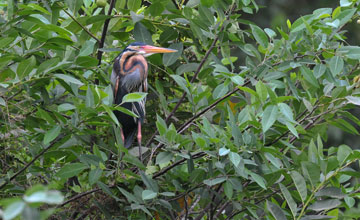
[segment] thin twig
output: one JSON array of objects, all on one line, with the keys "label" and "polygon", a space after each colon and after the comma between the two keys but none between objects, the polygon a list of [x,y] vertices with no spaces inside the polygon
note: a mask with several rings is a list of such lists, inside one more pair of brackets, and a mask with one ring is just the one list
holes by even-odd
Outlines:
[{"label": "thin twig", "polygon": [[23,172],[31,165],[41,156],[54,146],[56,142],[57,143],[60,140],[65,136],[64,134],[60,134],[59,136],[52,141],[48,147],[44,149],[37,155],[28,163],[21,169],[17,172],[11,177],[3,183],[0,187],[0,189],[1,189],[7,185],[7,184],[13,180],[19,175]]},{"label": "thin twig", "polygon": [[[211,208],[212,204],[214,201],[210,201],[210,202],[199,214],[195,219],[196,220],[201,220],[202,218],[209,209]],[[220,204],[223,200],[225,198],[221,198],[220,200],[216,205]]]},{"label": "thin twig", "polygon": [[[209,210],[210,214],[210,215],[209,219],[212,220],[213,220],[213,214],[215,210],[218,206],[220,203],[215,204],[215,205],[214,207],[212,202],[211,204],[210,211]],[[218,194],[222,187],[223,183],[220,183],[217,187],[214,194],[213,193],[212,200],[210,201],[215,201],[216,197],[216,194]]]},{"label": "thin twig", "polygon": [[78,21],[77,20],[74,16],[71,15],[68,11],[63,8],[63,11],[76,23],[87,33],[94,39],[99,43],[100,43],[100,40],[94,35],[84,26]]},{"label": "thin twig", "polygon": [[68,200],[57,206],[57,208],[59,208],[65,206],[67,204],[79,199],[80,198],[93,193],[101,190],[100,188],[97,188],[93,189],[89,191],[78,194],[74,196]]},{"label": "thin twig", "polygon": [[[164,174],[176,166],[180,165],[181,164],[187,160],[187,159],[184,158],[184,159],[179,160],[174,163],[171,165],[162,170],[157,173],[154,174],[152,178],[154,179]],[[193,155],[192,156],[193,159],[196,159],[201,157],[207,154],[204,152],[200,152],[198,153],[197,153]]]},{"label": "thin twig", "polygon": [[[313,108],[305,117],[298,122],[298,124],[301,124],[310,117],[319,106],[318,104],[319,100],[317,100],[314,107]],[[274,140],[271,142],[264,145],[266,146],[270,146],[276,143],[285,136],[291,132],[288,130]],[[304,115],[305,112],[308,112],[306,111],[305,111],[300,115]],[[300,118],[299,116],[298,118]]]},{"label": "thin twig", "polygon": [[227,201],[227,202],[223,204],[217,212],[214,217],[214,219],[218,219],[219,216],[231,202],[232,201]]},{"label": "thin twig", "polygon": [[[323,114],[324,116],[323,112],[322,114],[317,115],[314,119],[305,126],[304,129],[305,130],[309,129],[311,127],[316,124],[316,122],[320,119]],[[294,142],[297,138],[296,136],[293,136],[290,140],[289,142],[290,144]]]}]

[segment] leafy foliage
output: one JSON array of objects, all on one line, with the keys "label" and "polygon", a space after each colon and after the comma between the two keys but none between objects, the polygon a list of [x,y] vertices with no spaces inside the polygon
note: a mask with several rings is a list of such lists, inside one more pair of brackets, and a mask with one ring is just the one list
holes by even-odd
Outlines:
[{"label": "leafy foliage", "polygon": [[[260,8],[254,0],[195,0],[185,1],[155,0],[149,1],[127,0],[25,1],[10,0],[1,4],[0,56],[1,168],[0,185],[1,201],[3,219],[13,219],[21,215],[25,218],[72,218],[109,219],[121,217],[167,219],[184,218],[205,219],[355,219],[359,217],[356,201],[359,189],[357,161],[360,157],[360,151],[344,145],[326,146],[328,127],[332,125],[357,136],[360,120],[349,111],[360,105],[358,77],[359,73],[360,47],[347,44],[346,25],[355,21],[359,15],[359,1],[341,0],[338,8],[321,8],[292,22],[287,20],[287,28],[263,29],[258,25],[241,17],[243,13],[252,14],[258,12]],[[143,161],[139,160],[137,147],[128,150],[123,147],[118,122],[114,110],[136,115],[121,107],[113,105],[113,95],[109,80],[112,69],[112,62],[122,48],[134,40],[176,49],[178,53],[149,56],[149,93],[130,93],[123,102],[139,101],[147,96],[147,120],[143,130],[146,143],[142,148]]]}]

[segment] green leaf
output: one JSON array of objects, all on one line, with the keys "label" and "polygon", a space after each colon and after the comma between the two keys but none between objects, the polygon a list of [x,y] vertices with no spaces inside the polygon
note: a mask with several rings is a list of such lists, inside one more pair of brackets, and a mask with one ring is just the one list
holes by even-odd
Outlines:
[{"label": "green leaf", "polygon": [[86,107],[93,108],[95,105],[94,100],[94,96],[92,90],[90,86],[88,86],[85,99],[85,103]]},{"label": "green leaf", "polygon": [[30,73],[33,69],[36,63],[35,57],[33,56],[31,56],[31,57],[20,62],[17,68],[16,72],[20,80],[29,75]]},{"label": "green leaf", "polygon": [[345,98],[351,103],[356,105],[360,105],[360,97],[350,96],[346,96]]},{"label": "green leaf", "polygon": [[142,199],[145,200],[149,200],[155,198],[157,195],[157,193],[152,191],[153,190],[144,190],[142,193]]},{"label": "green leaf", "polygon": [[268,152],[267,151],[264,155],[268,161],[269,160],[276,168],[280,169],[283,166],[281,160],[276,157],[272,154]]},{"label": "green leaf", "polygon": [[91,39],[87,41],[86,41],[84,45],[83,44],[80,50],[79,56],[87,56],[93,53],[95,44],[96,44],[96,41],[92,39]]},{"label": "green leaf", "polygon": [[224,189],[225,195],[226,195],[228,199],[232,199],[233,193],[233,187],[230,181],[226,181],[224,185]]},{"label": "green leaf", "polygon": [[293,122],[294,122],[294,118],[292,110],[286,103],[279,103],[278,106],[280,111],[285,117],[288,121]]},{"label": "green leaf", "polygon": [[255,25],[252,25],[251,23],[250,27],[252,31],[253,35],[255,39],[259,44],[265,48],[269,47],[268,46],[268,38],[264,31],[259,27]]},{"label": "green leaf", "polygon": [[132,11],[136,11],[135,12],[140,8],[141,4],[141,0],[129,0],[131,1],[127,1],[127,8]]},{"label": "green leaf", "polygon": [[[318,183],[320,180],[320,170],[319,166],[315,163],[308,161],[302,161],[301,164],[302,170],[304,175],[311,183],[313,187],[316,187]],[[312,150],[315,151],[318,149],[316,149]],[[314,152],[312,153],[315,154]]]},{"label": "green leaf", "polygon": [[210,179],[204,180],[203,183],[209,186],[217,185],[218,184],[223,182],[228,178],[224,177],[218,177],[220,178]]},{"label": "green leaf", "polygon": [[49,143],[55,139],[60,133],[61,131],[61,127],[58,125],[54,126],[53,128],[46,132],[44,137],[43,142],[45,145]]},{"label": "green leaf", "polygon": [[119,106],[114,107],[113,109],[117,111],[119,111],[123,113],[127,114],[133,117],[137,118],[140,117],[133,112],[125,108],[118,105]]},{"label": "green leaf", "polygon": [[160,165],[161,164],[167,164],[171,161],[173,157],[173,153],[165,151],[166,152],[160,152],[156,157],[156,164]]},{"label": "green leaf", "polygon": [[5,100],[1,97],[0,98],[0,105],[4,106],[5,108],[6,104]]},{"label": "green leaf", "polygon": [[135,25],[133,33],[134,35],[135,40],[139,42],[143,42],[147,44],[153,44],[151,35],[150,33],[144,25],[139,22],[138,21]]},{"label": "green leaf", "polygon": [[54,74],[54,76],[58,78],[63,80],[68,83],[71,83],[82,86],[83,85],[85,85],[82,82],[72,76],[61,74]]},{"label": "green leaf", "polygon": [[89,181],[90,185],[92,185],[98,181],[102,175],[102,171],[103,172],[100,168],[98,168],[91,170],[89,173]]},{"label": "green leaf", "polygon": [[290,209],[293,216],[294,217],[296,217],[297,211],[297,205],[293,198],[292,197],[288,189],[283,184],[279,183],[280,189]]},{"label": "green leaf", "polygon": [[264,30],[267,35],[272,39],[275,37],[276,37],[277,33],[276,35],[276,32],[269,28],[265,28]]},{"label": "green leaf", "polygon": [[347,7],[351,5],[353,3],[351,1],[347,0],[340,0],[340,6],[343,7]]},{"label": "green leaf", "polygon": [[[94,67],[98,65],[98,60],[96,58],[88,56],[80,56],[75,60],[75,64],[77,64],[79,66],[85,67],[87,68]],[[86,53],[85,51],[84,53]]]},{"label": "green leaf", "polygon": [[260,81],[258,82],[257,82],[255,86],[257,94],[258,94],[258,98],[259,97],[261,102],[264,103],[266,101],[268,94],[267,88],[265,84]]},{"label": "green leaf", "polygon": [[223,147],[219,149],[219,156],[224,156],[228,154],[229,152],[230,154],[230,149]]},{"label": "green leaf", "polygon": [[328,200],[324,200],[316,201],[316,202],[309,206],[309,209],[316,211],[319,211],[332,209],[337,207],[343,203],[340,200],[336,199],[326,199]]},{"label": "green leaf", "polygon": [[286,122],[285,124],[292,134],[298,138],[299,138],[298,132],[297,131],[294,125],[290,122]]},{"label": "green leaf", "polygon": [[241,158],[241,157],[238,153],[230,152],[229,154],[229,158],[231,162],[232,162],[235,167],[236,167],[240,164]]},{"label": "green leaf", "polygon": [[187,84],[186,80],[182,77],[178,75],[170,75],[181,88],[185,91],[186,91],[187,94],[190,94],[190,92],[188,88],[187,89]]},{"label": "green leaf", "polygon": [[214,0],[202,0],[200,1],[203,6],[210,7],[214,4]]},{"label": "green leaf", "polygon": [[337,155],[337,159],[340,165],[343,165],[346,161],[348,157],[352,152],[352,149],[348,146],[343,144],[338,147]]},{"label": "green leaf", "polygon": [[229,90],[229,88],[226,84],[225,86],[225,83],[222,83],[218,85],[214,90],[213,94],[213,98],[216,99],[223,97]]},{"label": "green leaf", "polygon": [[319,88],[319,86],[318,82],[313,73],[313,71],[312,71],[308,68],[304,66],[302,66],[300,67],[301,73],[304,76],[305,80],[315,87],[318,88]]},{"label": "green leaf", "polygon": [[340,20],[340,22],[339,27],[347,23],[353,16],[357,10],[357,8],[350,8],[352,9],[347,9],[340,12],[339,14],[336,18]]},{"label": "green leaf", "polygon": [[171,53],[167,53],[163,54],[163,58],[162,58],[164,66],[169,66],[175,63],[180,56],[181,56],[183,49],[183,44],[181,43],[174,43],[169,46],[169,48],[177,50],[177,52]]},{"label": "green leaf", "polygon": [[136,92],[134,93],[130,93],[124,96],[122,100],[123,103],[130,102],[139,102],[143,100],[144,100],[147,95],[147,93],[140,92]]},{"label": "green leaf", "polygon": [[156,3],[151,4],[149,8],[150,14],[153,16],[157,16],[161,15],[161,14],[165,9],[165,7],[163,6],[164,5],[158,2],[154,2]]},{"label": "green leaf", "polygon": [[111,111],[110,107],[106,105],[102,105],[102,106],[108,114],[112,120],[116,125],[120,127],[120,124],[116,116],[113,112],[114,111]]},{"label": "green leaf", "polygon": [[159,193],[159,194],[164,196],[171,197],[175,196],[176,194],[172,192],[161,192],[163,193]]},{"label": "green leaf", "polygon": [[97,184],[98,187],[104,192],[112,197],[117,201],[121,200],[115,195],[114,194],[109,187],[109,186],[100,181],[98,181]]},{"label": "green leaf", "polygon": [[37,203],[41,202],[49,204],[59,204],[63,203],[64,199],[64,197],[61,193],[61,192],[54,190],[51,190],[47,191],[41,191],[35,192],[30,195],[25,195],[23,200],[29,203]]},{"label": "green leaf", "polygon": [[15,39],[12,37],[4,37],[0,39],[0,49],[7,47],[10,43],[14,42]]},{"label": "green leaf", "polygon": [[332,57],[329,63],[330,69],[331,72],[334,77],[335,77],[342,72],[344,66],[344,62],[342,58],[338,56],[333,56],[335,57]]},{"label": "green leaf", "polygon": [[287,220],[287,219],[285,215],[281,208],[275,204],[271,202],[267,201],[266,204],[267,204],[267,208],[276,220]]},{"label": "green leaf", "polygon": [[339,53],[348,58],[351,59],[359,60],[360,58],[360,47],[358,46],[343,46],[337,50],[337,53]]},{"label": "green leaf", "polygon": [[88,168],[89,167],[85,164],[81,163],[71,163],[63,166],[55,175],[63,179],[67,179],[71,177],[75,176],[79,174],[84,170]]},{"label": "green leaf", "polygon": [[118,188],[122,194],[126,197],[129,202],[140,203],[141,203],[141,201],[135,197],[135,196],[124,189],[118,186]]},{"label": "green leaf", "polygon": [[142,162],[137,158],[129,154],[125,154],[125,155],[122,160],[125,162],[127,162],[134,165],[138,168],[142,170],[145,170],[146,168]]},{"label": "green leaf", "polygon": [[238,86],[240,86],[244,84],[244,78],[238,75],[234,76],[232,76],[231,79],[231,81],[237,85]]},{"label": "green leaf", "polygon": [[298,192],[301,198],[302,202],[306,202],[305,201],[307,197],[307,192],[306,183],[304,178],[301,174],[296,171],[292,171],[291,174],[291,176]]},{"label": "green leaf", "polygon": [[21,201],[18,201],[11,204],[7,207],[6,208],[3,213],[2,218],[3,216],[4,220],[9,220],[13,219],[20,214],[24,210],[26,206],[25,202]]},{"label": "green leaf", "polygon": [[[113,17],[111,16],[101,14],[99,15],[93,15],[87,18],[89,19],[86,20],[86,24],[88,25],[98,22],[105,22],[106,19],[109,19]],[[90,39],[90,41],[92,41],[95,39]]]},{"label": "green leaf", "polygon": [[250,175],[255,182],[264,189],[266,190],[267,189],[266,187],[266,183],[264,179],[264,178],[257,174],[252,172],[250,172]]},{"label": "green leaf", "polygon": [[36,73],[39,74],[43,73],[44,74],[48,73],[52,71],[51,67],[53,67],[57,65],[60,61],[60,58],[59,57],[55,57],[50,59],[49,59],[44,62],[41,63],[38,68]]},{"label": "green leaf", "polygon": [[165,121],[158,115],[157,114],[157,118],[156,125],[160,135],[162,136],[165,135],[165,134],[167,130],[167,126]]},{"label": "green leaf", "polygon": [[58,111],[61,112],[72,110],[77,108],[73,105],[68,103],[64,103],[58,106]]},{"label": "green leaf", "polygon": [[347,132],[352,134],[359,135],[359,133],[355,127],[345,120],[341,118],[336,118],[338,119],[329,121],[330,124],[335,126]]},{"label": "green leaf", "polygon": [[193,72],[198,69],[199,64],[197,63],[185,63],[187,64],[183,64],[179,66],[176,70],[176,75],[180,75],[186,72]]},{"label": "green leaf", "polygon": [[275,105],[268,105],[263,113],[262,120],[261,119],[262,128],[264,133],[274,124],[277,119],[278,115],[278,107]]},{"label": "green leaf", "polygon": [[143,171],[140,171],[141,178],[148,189],[150,189],[155,192],[158,192],[159,190],[159,188],[155,180],[153,180],[150,176],[146,175]]},{"label": "green leaf", "polygon": [[314,68],[314,75],[316,78],[317,79],[319,78],[325,73],[326,69],[326,65],[322,64],[317,64]]},{"label": "green leaf", "polygon": [[336,187],[327,187],[322,189],[317,192],[316,192],[315,196],[318,197],[323,197],[325,196],[338,199],[342,199],[346,197],[347,195],[344,193],[343,193],[341,189]]}]

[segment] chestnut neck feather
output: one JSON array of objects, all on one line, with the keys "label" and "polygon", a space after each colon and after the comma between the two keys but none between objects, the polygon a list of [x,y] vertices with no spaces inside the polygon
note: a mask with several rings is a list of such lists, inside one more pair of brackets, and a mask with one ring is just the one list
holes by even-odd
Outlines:
[{"label": "chestnut neck feather", "polygon": [[130,74],[137,70],[140,71],[141,81],[143,81],[147,78],[148,68],[148,64],[146,60],[143,56],[132,51],[127,51],[122,54],[122,55],[119,61],[120,70],[120,74],[123,76]]}]

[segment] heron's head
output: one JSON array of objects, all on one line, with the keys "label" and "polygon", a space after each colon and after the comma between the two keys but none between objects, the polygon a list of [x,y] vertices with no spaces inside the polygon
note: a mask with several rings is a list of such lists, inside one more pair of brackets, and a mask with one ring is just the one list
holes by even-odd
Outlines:
[{"label": "heron's head", "polygon": [[178,51],[173,49],[167,48],[157,47],[145,44],[146,43],[138,42],[134,42],[127,46],[124,51],[132,51],[142,55],[145,57],[149,56],[156,53],[171,53],[176,52]]}]

